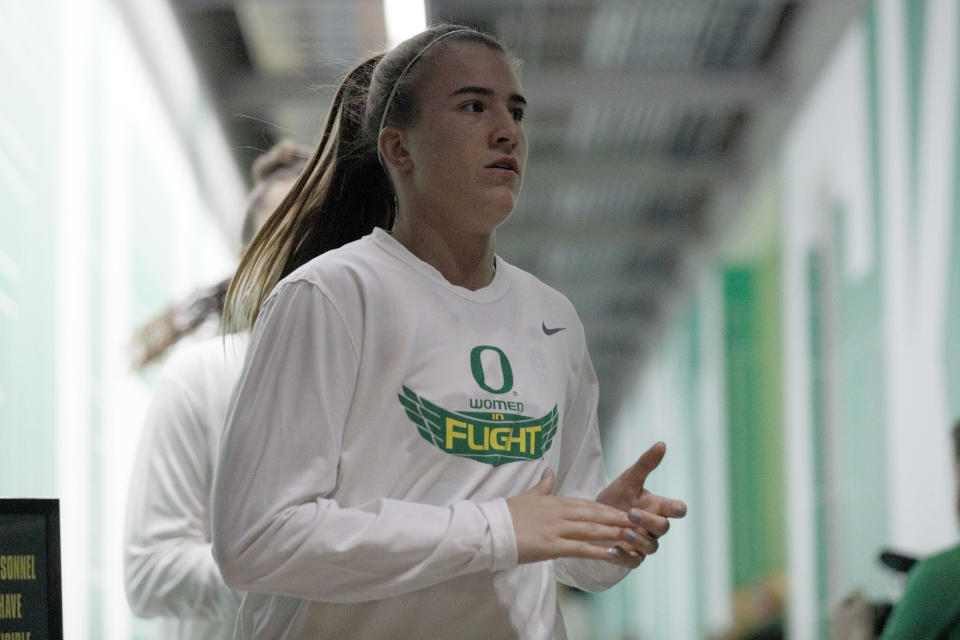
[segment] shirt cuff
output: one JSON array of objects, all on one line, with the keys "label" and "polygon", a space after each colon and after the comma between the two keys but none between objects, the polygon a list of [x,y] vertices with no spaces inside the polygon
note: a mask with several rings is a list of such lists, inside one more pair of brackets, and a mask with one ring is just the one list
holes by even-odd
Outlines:
[{"label": "shirt cuff", "polygon": [[489,524],[493,556],[493,563],[490,570],[497,571],[510,569],[518,565],[518,553],[513,523],[506,500],[502,497],[488,502],[479,503],[479,508]]},{"label": "shirt cuff", "polygon": [[559,580],[565,584],[593,593],[603,591],[611,587],[622,579],[630,572],[629,568],[601,560],[580,558],[559,558],[554,561],[555,569]]}]

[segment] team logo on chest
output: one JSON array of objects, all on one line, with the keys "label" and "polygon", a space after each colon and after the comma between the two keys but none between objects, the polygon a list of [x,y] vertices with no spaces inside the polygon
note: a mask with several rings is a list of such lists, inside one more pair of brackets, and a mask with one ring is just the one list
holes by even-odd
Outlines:
[{"label": "team logo on chest", "polygon": [[[470,407],[486,409],[482,411],[448,409],[431,402],[404,385],[398,398],[406,413],[424,439],[449,454],[465,457],[496,466],[514,461],[540,459],[550,447],[557,430],[558,416],[557,406],[540,418],[523,415],[523,402],[485,398],[469,399]],[[513,388],[513,375],[512,368],[504,352],[495,346],[476,346],[471,352],[471,371],[478,386],[485,391],[497,395],[507,393]],[[482,359],[485,351],[498,355],[501,374],[499,381],[489,383],[485,374]]]}]

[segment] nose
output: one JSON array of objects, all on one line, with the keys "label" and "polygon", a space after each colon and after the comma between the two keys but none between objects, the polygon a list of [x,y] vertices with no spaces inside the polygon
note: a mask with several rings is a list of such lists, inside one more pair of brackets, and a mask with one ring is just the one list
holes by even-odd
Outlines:
[{"label": "nose", "polygon": [[499,118],[497,126],[493,133],[494,144],[498,147],[502,147],[509,151],[513,151],[520,142],[522,135],[522,130],[519,123],[509,110]]}]

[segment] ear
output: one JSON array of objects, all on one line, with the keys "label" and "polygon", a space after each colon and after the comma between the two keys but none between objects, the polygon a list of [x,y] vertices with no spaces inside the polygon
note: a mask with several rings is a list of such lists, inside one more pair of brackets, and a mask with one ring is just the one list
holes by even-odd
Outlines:
[{"label": "ear", "polygon": [[402,129],[395,127],[385,127],[380,133],[378,140],[379,151],[385,165],[393,168],[400,172],[405,172],[410,171],[413,167],[413,160],[407,147],[404,132]]}]

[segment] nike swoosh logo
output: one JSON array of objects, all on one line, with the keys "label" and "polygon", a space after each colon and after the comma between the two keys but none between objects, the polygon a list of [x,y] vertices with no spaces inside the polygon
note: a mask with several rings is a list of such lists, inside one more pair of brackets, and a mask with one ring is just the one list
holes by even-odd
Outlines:
[{"label": "nike swoosh logo", "polygon": [[564,330],[566,327],[550,328],[546,327],[545,323],[542,323],[542,329],[545,335],[549,336],[557,333]]}]

